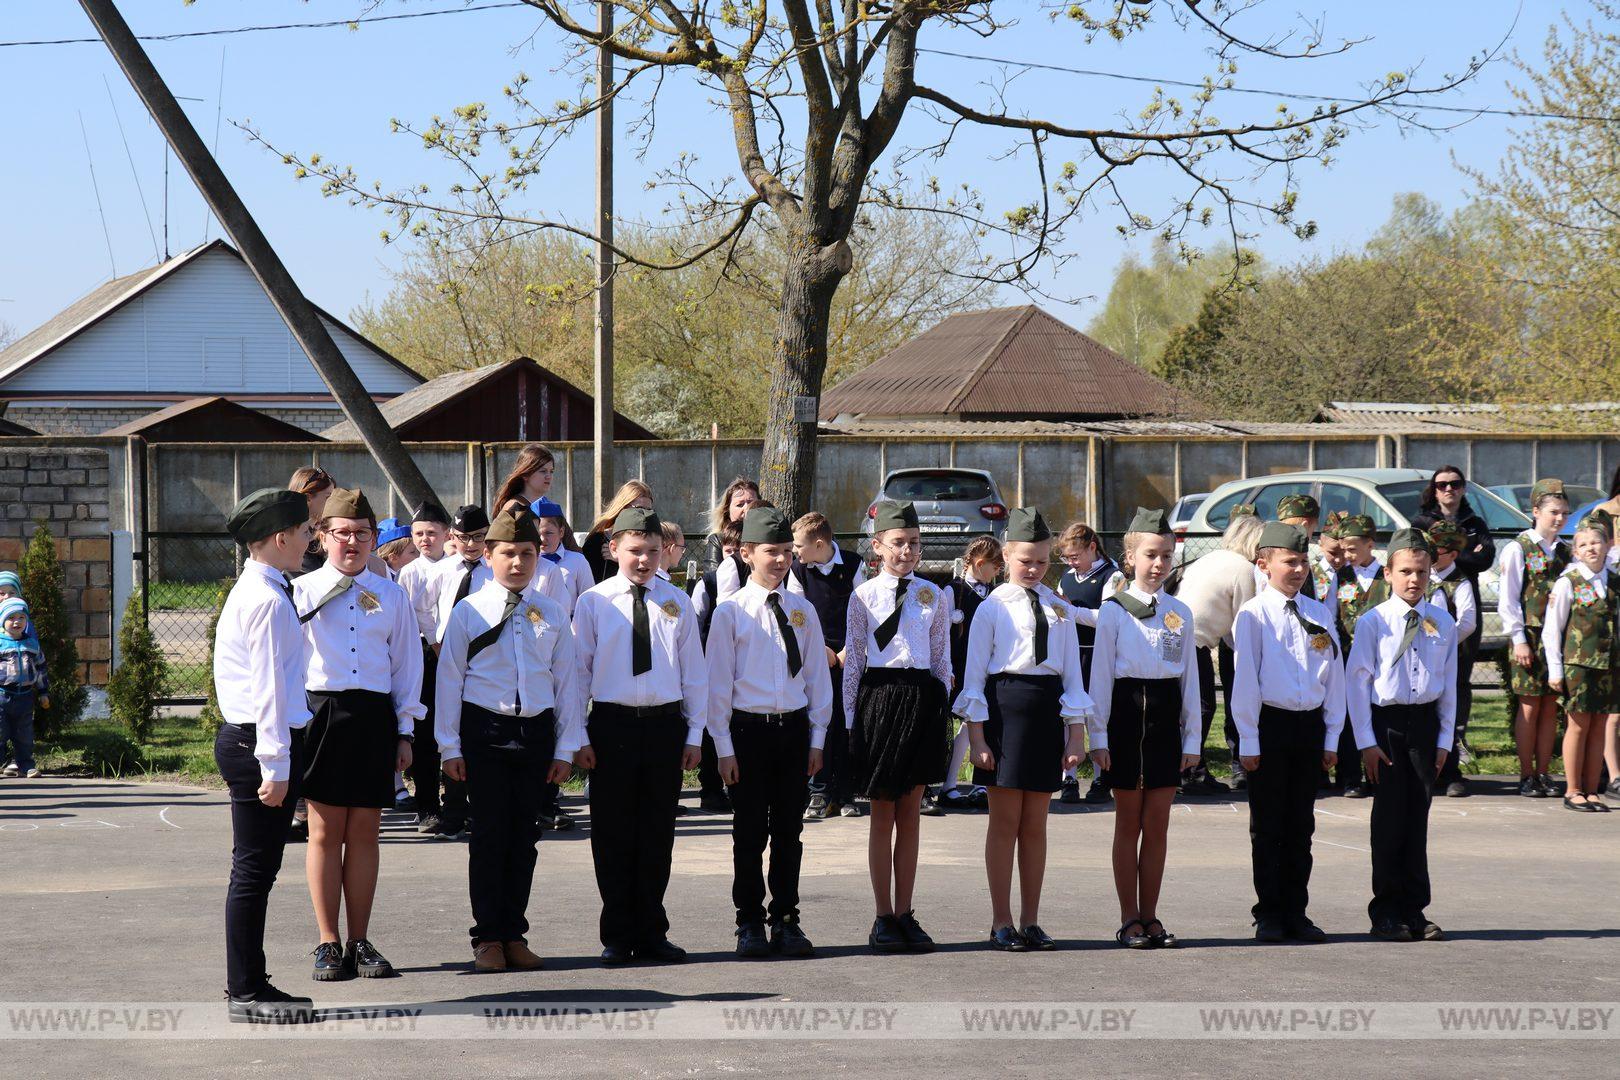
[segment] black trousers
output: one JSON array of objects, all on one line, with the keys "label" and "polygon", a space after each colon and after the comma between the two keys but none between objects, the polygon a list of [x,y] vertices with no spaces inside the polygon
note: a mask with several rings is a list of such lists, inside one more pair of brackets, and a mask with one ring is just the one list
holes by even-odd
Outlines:
[{"label": "black trousers", "polygon": [[[463,821],[467,818],[467,797],[464,783],[442,776],[442,764],[434,731],[437,653],[423,641],[424,663],[421,698],[426,710],[424,718],[416,722],[414,729],[413,762],[406,774],[414,781],[418,815],[424,817],[432,815]],[[439,793],[443,784],[443,799]]]},{"label": "black trousers", "polygon": [[597,703],[592,709],[587,724],[588,738],[597,758],[590,782],[591,844],[596,878],[603,905],[598,931],[604,946],[632,947],[654,943],[666,937],[669,926],[663,900],[670,876],[676,808],[682,785],[681,759],[688,729],[676,703],[664,715],[637,717],[608,704]]},{"label": "black trousers", "polygon": [[1231,714],[1231,695],[1235,672],[1234,652],[1222,641],[1215,650],[1201,647],[1195,651],[1200,681],[1200,707],[1203,737],[1200,746],[1200,764],[1193,769],[1184,771],[1182,775],[1207,774],[1204,745],[1207,741],[1216,707],[1215,675],[1217,663],[1219,668],[1221,701],[1225,708],[1223,732],[1228,747],[1231,752],[1231,773],[1234,778],[1242,777],[1244,773],[1237,753],[1238,739],[1235,723]]},{"label": "black trousers", "polygon": [[832,669],[833,705],[832,718],[827,732],[822,768],[808,780],[807,794],[821,794],[830,804],[845,805],[855,802],[853,778],[850,765],[849,732],[845,722],[842,688],[842,669]]},{"label": "black trousers", "polygon": [[[469,890],[474,923],[470,930],[471,942],[524,940],[529,926],[526,916],[540,835],[537,819],[545,778],[553,756],[554,728],[544,724],[546,737],[538,744],[516,749],[463,744],[468,792],[479,816],[469,844]],[[463,703],[464,713],[484,711],[477,706]]]},{"label": "black trousers", "polygon": [[1261,767],[1247,774],[1253,878],[1257,901],[1251,910],[1256,918],[1304,917],[1308,903],[1308,885],[1312,867],[1311,840],[1314,830],[1314,802],[1319,782],[1325,727],[1322,709],[1293,711],[1262,704],[1258,719]]},{"label": "black trousers", "polygon": [[718,757],[713,740],[706,729],[702,736],[698,774],[700,789],[700,797],[708,797],[725,791],[718,769]]},{"label": "black trousers", "polygon": [[775,721],[733,714],[731,728],[739,775],[738,783],[731,786],[734,878],[732,892],[738,926],[766,921],[766,878],[763,868],[766,847],[769,842],[769,920],[773,923],[797,919],[802,848],[801,837],[807,785],[806,767],[810,744],[808,716],[801,712]]},{"label": "black trousers", "polygon": [[215,761],[231,797],[232,862],[225,907],[227,990],[238,997],[256,992],[268,981],[263,943],[269,896],[279,871],[303,772],[303,730],[291,730],[289,788],[280,806],[268,807],[257,798],[262,778],[259,763],[254,756],[257,734],[253,726],[224,723],[215,737]]},{"label": "black trousers", "polygon": [[1456,711],[1453,745],[1445,763],[1435,783],[1435,787],[1443,789],[1449,783],[1462,781],[1458,749],[1466,732],[1472,701],[1472,673],[1475,660],[1475,651],[1465,643],[1459,645],[1457,666]]},{"label": "black trousers", "polygon": [[1382,765],[1374,792],[1371,819],[1372,900],[1367,908],[1374,923],[1387,919],[1406,921],[1421,917],[1431,898],[1426,846],[1439,722],[1434,702],[1417,706],[1372,706],[1372,724],[1377,744],[1391,758],[1391,764]]}]

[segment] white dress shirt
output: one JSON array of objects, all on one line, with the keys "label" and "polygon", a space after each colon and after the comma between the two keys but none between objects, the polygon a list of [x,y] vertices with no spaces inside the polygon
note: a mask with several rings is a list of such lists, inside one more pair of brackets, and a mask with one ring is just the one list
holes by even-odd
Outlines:
[{"label": "white dress shirt", "polygon": [[[827,562],[812,564],[803,564],[807,573],[813,571],[818,572],[825,576],[830,574],[843,563],[843,553],[841,547],[832,544],[833,555]],[[851,587],[861,585],[868,577],[868,568],[864,562],[858,562]],[[786,580],[786,587],[789,592],[802,596],[804,591],[797,578],[790,572]]]},{"label": "white dress shirt", "polygon": [[[1195,658],[1195,628],[1191,609],[1163,591],[1149,595],[1132,584],[1124,591],[1143,604],[1156,600],[1158,610],[1147,620],[1137,620],[1118,602],[1106,601],[1098,608],[1097,633],[1092,654],[1090,693],[1095,711],[1088,725],[1091,749],[1106,749],[1114,683],[1117,678],[1156,679],[1176,678],[1180,681],[1182,697],[1180,725],[1183,754],[1199,754],[1202,737],[1198,673]],[[1180,624],[1168,629],[1164,622],[1173,613]]]},{"label": "white dress shirt", "polygon": [[1478,606],[1473,583],[1459,572],[1458,565],[1454,562],[1444,570],[1435,569],[1430,578],[1437,586],[1432,586],[1431,599],[1438,593],[1437,583],[1455,577],[1459,579],[1449,602],[1437,601],[1447,608],[1457,624],[1458,642],[1465,642],[1478,625]]},{"label": "white dress shirt", "polygon": [[971,722],[984,723],[989,715],[986,688],[987,677],[998,674],[1045,675],[1061,677],[1060,713],[1066,725],[1081,724],[1095,711],[1085,689],[1072,606],[1043,583],[1034,589],[1046,616],[1048,626],[1046,659],[1038,664],[1035,659],[1035,615],[1025,587],[1009,582],[996,587],[976,610],[970,626],[962,687],[955,704],[955,712]]},{"label": "white dress shirt", "polygon": [[1240,756],[1263,755],[1258,727],[1262,704],[1294,712],[1322,708],[1325,728],[1323,750],[1336,751],[1345,721],[1344,661],[1333,618],[1325,605],[1300,593],[1293,599],[1301,616],[1324,629],[1325,644],[1307,631],[1287,608],[1288,597],[1270,586],[1240,607],[1232,629],[1234,641],[1234,680],[1231,695],[1232,718],[1239,736]]},{"label": "white dress shirt", "polygon": [[213,670],[218,707],[225,722],[256,728],[255,754],[264,780],[287,781],[290,776],[290,730],[305,728],[311,717],[305,694],[307,647],[295,604],[285,593],[286,577],[281,571],[250,558],[228,595],[218,621],[213,650]]},{"label": "white dress shirt", "polygon": [[580,596],[574,615],[575,651],[579,674],[575,693],[593,701],[632,706],[652,706],[678,702],[688,728],[687,746],[700,746],[707,711],[707,672],[695,614],[686,595],[672,584],[656,577],[647,582],[645,598],[651,641],[651,670],[632,676],[633,606],[635,602],[629,577],[612,575]]},{"label": "white dress shirt", "polygon": [[492,580],[456,605],[447,624],[438,662],[434,730],[443,761],[461,757],[460,723],[463,701],[506,716],[532,716],[554,709],[556,737],[553,759],[569,761],[584,740],[584,724],[575,683],[578,674],[572,629],[561,604],[528,587],[496,641],[467,660],[469,644],[496,624],[506,609],[508,590]]},{"label": "white dress shirt", "polygon": [[[1525,577],[1525,552],[1516,539],[1502,546],[1499,562],[1498,610],[1504,629],[1514,644],[1528,644],[1522,596]],[[1533,529],[1528,529],[1519,534],[1521,538],[1527,537],[1538,544],[1548,559],[1554,558],[1558,544],[1557,538],[1550,540],[1543,538]]]},{"label": "white dress shirt", "polygon": [[434,605],[435,597],[430,592],[430,586],[434,577],[443,570],[447,562],[458,561],[442,555],[438,558],[430,560],[425,556],[419,556],[400,571],[396,581],[406,592],[411,602],[421,636],[430,642],[436,640],[436,613]]},{"label": "white dress shirt", "polygon": [[[406,594],[397,584],[367,569],[355,576],[348,590],[319,609],[302,627],[309,646],[309,664],[306,685],[310,691],[333,692],[358,689],[389,695],[400,734],[413,734],[415,722],[427,714],[421,702],[423,659],[416,619]],[[308,614],[344,575],[329,562],[318,569],[293,581],[298,611]]]},{"label": "white dress shirt", "polygon": [[801,667],[799,675],[790,675],[780,627],[768,601],[771,592],[751,579],[715,609],[707,643],[709,705],[707,724],[719,758],[734,755],[730,720],[734,711],[767,714],[809,709],[810,747],[823,749],[832,712],[832,687],[818,615],[809,601],[780,587],[773,591],[788,617],[799,648]]},{"label": "white dress shirt", "polygon": [[[1439,725],[1437,749],[1451,748],[1455,718],[1457,634],[1454,620],[1441,608],[1425,600],[1414,608],[1398,597],[1392,597],[1364,613],[1357,622],[1345,676],[1347,709],[1359,750],[1376,744],[1371,717],[1371,706],[1423,704],[1437,701]],[[1423,621],[1411,647],[1398,660],[1395,654],[1405,630],[1405,613],[1415,610]]]},{"label": "white dress shirt", "polygon": [[581,552],[560,548],[555,554],[562,556],[559,562],[553,562],[542,555],[542,561],[560,575],[557,592],[551,596],[562,604],[571,616],[580,595],[594,585],[595,581],[589,563]]},{"label": "white dress shirt", "polygon": [[868,667],[929,669],[950,692],[953,681],[949,640],[952,605],[950,591],[913,575],[906,575],[908,585],[902,601],[902,612],[896,633],[884,648],[879,648],[874,636],[877,629],[894,610],[899,580],[885,569],[853,590],[848,608],[843,691],[847,727],[852,731],[861,677]]},{"label": "white dress shirt", "polygon": [[1607,600],[1608,570],[1594,572],[1577,560],[1554,582],[1545,614],[1542,641],[1550,681],[1562,681],[1565,676],[1565,664],[1563,656],[1563,638],[1574,599],[1575,576],[1579,577],[1581,583],[1589,585],[1600,602]]},{"label": "white dress shirt", "polygon": [[[433,578],[433,598],[436,614],[435,629],[431,643],[441,642],[463,578],[467,571],[467,562],[459,558]],[[542,595],[563,603],[564,579],[559,566],[542,558],[537,560],[537,566],[531,587]],[[486,558],[482,558],[474,565],[467,595],[479,590],[492,579],[492,571]],[[450,560],[441,560],[441,566]]]}]

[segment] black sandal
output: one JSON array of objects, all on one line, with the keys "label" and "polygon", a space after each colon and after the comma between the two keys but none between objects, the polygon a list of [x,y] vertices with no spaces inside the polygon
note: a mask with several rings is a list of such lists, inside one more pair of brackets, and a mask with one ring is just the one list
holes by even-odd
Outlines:
[{"label": "black sandal", "polygon": [[[1143,949],[1151,946],[1151,942],[1146,932],[1146,925],[1139,919],[1132,919],[1123,924],[1115,935],[1117,942],[1131,949]],[[1135,934],[1126,933],[1133,926],[1138,927],[1140,932]]]},{"label": "black sandal", "polygon": [[1156,933],[1148,933],[1148,939],[1152,948],[1175,948],[1178,944],[1178,940],[1175,935],[1167,931],[1162,922],[1156,918],[1145,923],[1143,927],[1145,933],[1152,925],[1158,925],[1161,929]]}]

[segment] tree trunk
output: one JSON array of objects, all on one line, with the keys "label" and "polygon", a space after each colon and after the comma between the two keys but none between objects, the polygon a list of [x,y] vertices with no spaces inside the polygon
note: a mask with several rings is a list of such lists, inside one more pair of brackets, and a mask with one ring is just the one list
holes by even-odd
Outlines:
[{"label": "tree trunk", "polygon": [[809,398],[818,405],[826,365],[830,307],[836,290],[853,265],[850,249],[843,240],[823,247],[805,238],[788,265],[784,280],[763,449],[760,480],[762,496],[794,518],[812,507],[816,460],[816,423],[795,421],[795,398]]}]

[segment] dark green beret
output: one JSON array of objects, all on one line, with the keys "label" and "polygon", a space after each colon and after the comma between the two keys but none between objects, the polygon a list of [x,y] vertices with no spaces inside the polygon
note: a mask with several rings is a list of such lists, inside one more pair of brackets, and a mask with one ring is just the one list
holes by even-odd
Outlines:
[{"label": "dark green beret", "polygon": [[1530,501],[1533,509],[1541,498],[1554,495],[1567,499],[1563,481],[1556,478],[1544,478],[1536,481],[1532,487]]},{"label": "dark green beret", "polygon": [[489,527],[490,521],[485,510],[481,506],[470,504],[459,508],[451,524],[454,530],[463,534],[470,534]]},{"label": "dark green beret", "polygon": [[612,524],[612,536],[628,531],[650,533],[661,537],[662,529],[662,522],[654,510],[646,508],[628,507],[619,513]]},{"label": "dark green beret", "polygon": [[791,522],[782,511],[774,507],[752,507],[745,513],[740,543],[771,544],[787,544],[793,541]]},{"label": "dark green beret", "polygon": [[1355,514],[1340,521],[1336,533],[1337,537],[1342,539],[1359,537],[1370,538],[1374,537],[1376,533],[1375,523],[1369,515],[1363,514]]},{"label": "dark green beret", "polygon": [[453,524],[445,508],[435,501],[427,501],[417,507],[412,516],[411,523],[426,522],[447,526]]},{"label": "dark green beret", "polygon": [[1432,546],[1438,549],[1461,550],[1467,546],[1468,539],[1466,531],[1460,526],[1452,521],[1442,519],[1433,523],[1427,530],[1427,536]]},{"label": "dark green beret", "polygon": [[526,508],[521,508],[499,513],[489,527],[486,536],[486,542],[540,543],[537,520]]},{"label": "dark green beret", "polygon": [[1408,550],[1424,552],[1432,558],[1434,551],[1425,533],[1420,530],[1412,528],[1402,528],[1394,532],[1387,547],[1385,562],[1387,566],[1397,552]]},{"label": "dark green beret", "polygon": [[1167,511],[1160,509],[1149,509],[1138,506],[1126,531],[1132,533],[1146,533],[1164,535],[1173,535]]},{"label": "dark green beret", "polygon": [[309,518],[308,498],[300,492],[279,488],[264,488],[253,492],[238,503],[226,521],[226,529],[237,542],[245,545],[307,522]]},{"label": "dark green beret", "polygon": [[1278,548],[1303,554],[1308,552],[1309,540],[1304,530],[1297,526],[1279,521],[1272,521],[1265,523],[1260,534],[1258,549]]},{"label": "dark green beret", "polygon": [[1044,518],[1038,509],[1031,507],[1015,507],[1010,510],[1004,540],[1012,542],[1037,542],[1050,540],[1053,534]]},{"label": "dark green beret", "polygon": [[1320,513],[1320,506],[1316,499],[1307,494],[1294,494],[1285,496],[1277,502],[1277,517],[1281,519],[1294,518],[1317,518]]},{"label": "dark green beret", "polygon": [[874,515],[874,534],[880,534],[891,529],[919,529],[919,523],[914,504],[908,501],[902,502],[887,500],[877,503]]},{"label": "dark green beret", "polygon": [[376,517],[362,489],[345,489],[338,487],[333,490],[326,503],[323,513],[326,518],[365,519],[375,522]]}]

